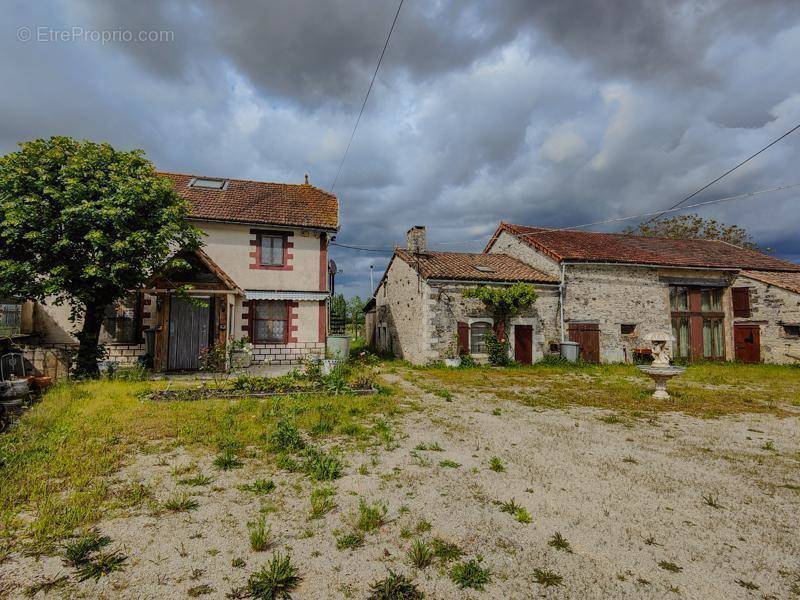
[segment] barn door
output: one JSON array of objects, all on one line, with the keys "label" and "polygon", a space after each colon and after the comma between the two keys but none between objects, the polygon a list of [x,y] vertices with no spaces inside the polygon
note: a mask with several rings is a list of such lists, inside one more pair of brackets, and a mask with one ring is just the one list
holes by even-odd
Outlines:
[{"label": "barn door", "polygon": [[170,305],[168,369],[173,370],[196,370],[200,368],[199,358],[201,350],[209,346],[209,333],[210,297],[195,297],[196,302],[191,302],[184,298],[177,296],[173,296]]},{"label": "barn door", "polygon": [[532,325],[514,325],[514,357],[516,361],[522,364],[532,364]]},{"label": "barn door", "polygon": [[734,335],[735,357],[737,361],[748,363],[756,363],[760,362],[760,330],[758,325],[744,325],[734,324]]},{"label": "barn door", "polygon": [[599,325],[595,323],[570,323],[568,331],[570,340],[579,343],[579,358],[585,362],[592,363],[600,363],[599,332]]}]

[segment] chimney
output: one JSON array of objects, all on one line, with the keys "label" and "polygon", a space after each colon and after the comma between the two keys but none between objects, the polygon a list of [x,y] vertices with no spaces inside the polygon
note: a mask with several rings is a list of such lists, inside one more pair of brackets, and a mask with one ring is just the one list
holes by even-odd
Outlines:
[{"label": "chimney", "polygon": [[417,225],[408,230],[407,235],[407,250],[416,253],[425,253],[427,249],[426,244],[426,230],[425,226],[419,226]]}]

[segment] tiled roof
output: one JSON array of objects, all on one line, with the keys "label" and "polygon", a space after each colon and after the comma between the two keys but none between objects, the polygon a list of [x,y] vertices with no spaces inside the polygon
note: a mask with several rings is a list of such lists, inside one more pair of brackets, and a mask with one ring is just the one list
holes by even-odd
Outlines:
[{"label": "tiled roof", "polygon": [[294,226],[333,230],[338,229],[338,200],[334,195],[308,184],[285,184],[233,179],[226,179],[227,184],[223,190],[188,186],[194,178],[205,179],[205,176],[161,172],[160,174],[172,180],[177,193],[191,203],[191,215],[194,219],[287,226]]},{"label": "tiled roof", "polygon": [[556,260],[644,264],[687,267],[793,271],[800,271],[800,265],[773,257],[757,251],[745,249],[728,243],[710,240],[657,238],[615,233],[606,233],[522,226],[502,222],[487,246],[487,252],[502,231],[506,231],[532,247]]},{"label": "tiled roof", "polygon": [[516,259],[504,254],[493,254],[446,252],[428,252],[417,254],[398,248],[394,252],[426,279],[460,280],[468,281],[505,282],[519,281],[545,283],[557,283],[558,279],[542,272]]},{"label": "tiled roof", "polygon": [[800,294],[800,272],[761,271],[749,270],[740,272],[741,275],[772,285],[786,289],[796,293]]}]

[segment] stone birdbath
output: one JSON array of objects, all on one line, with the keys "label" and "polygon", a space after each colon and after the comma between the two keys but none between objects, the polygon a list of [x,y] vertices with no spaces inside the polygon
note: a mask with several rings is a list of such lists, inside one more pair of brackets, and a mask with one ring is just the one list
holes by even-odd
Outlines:
[{"label": "stone birdbath", "polygon": [[667,391],[667,382],[672,378],[685,372],[685,367],[679,367],[670,365],[671,342],[673,341],[673,336],[669,333],[661,331],[657,331],[649,334],[644,338],[649,340],[652,345],[652,350],[653,362],[649,365],[637,365],[639,369],[651,377],[655,383],[655,390],[652,397],[655,399],[669,399],[670,396]]}]

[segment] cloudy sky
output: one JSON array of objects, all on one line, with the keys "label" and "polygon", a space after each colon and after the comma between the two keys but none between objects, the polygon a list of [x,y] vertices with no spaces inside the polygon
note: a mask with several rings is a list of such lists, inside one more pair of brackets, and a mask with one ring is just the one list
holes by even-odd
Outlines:
[{"label": "cloudy sky", "polygon": [[[453,250],[479,250],[500,219],[532,225],[570,226],[669,206],[800,122],[800,2],[789,0],[613,0],[406,0],[356,137],[336,187],[341,206],[340,242],[385,248],[401,242],[409,225],[427,225],[430,246]],[[18,141],[57,134],[110,142],[120,148],[142,148],[161,170],[300,183],[307,172],[315,186],[330,188],[398,3],[394,0],[136,1],[83,0],[40,2],[6,0],[0,32],[0,152],[12,151]],[[701,214],[744,226],[779,255],[800,261],[800,188],[702,209]],[[799,131],[697,198],[705,200],[800,182],[800,135]],[[345,293],[369,295],[369,264],[380,274],[389,255],[337,249],[334,256],[343,271],[339,280]],[[97,41],[102,31],[160,36],[162,41]]]}]

